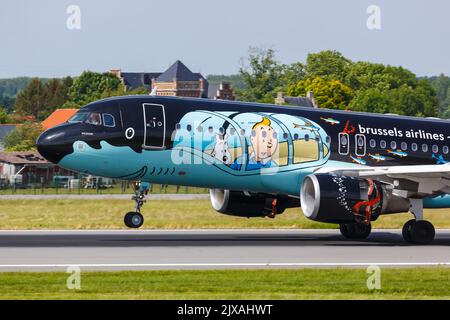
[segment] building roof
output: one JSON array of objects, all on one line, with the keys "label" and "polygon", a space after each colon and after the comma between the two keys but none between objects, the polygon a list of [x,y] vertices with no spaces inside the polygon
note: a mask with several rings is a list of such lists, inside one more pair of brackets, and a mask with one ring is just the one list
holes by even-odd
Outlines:
[{"label": "building roof", "polygon": [[283,98],[286,104],[292,105],[308,107],[314,107],[314,106],[311,100],[306,97],[289,97],[287,96]]},{"label": "building roof", "polygon": [[78,110],[79,109],[56,109],[50,116],[45,119],[42,123],[43,128],[47,130],[48,129],[57,125],[61,124],[65,122],[73,116]]},{"label": "building roof", "polygon": [[124,85],[132,89],[135,89],[140,87],[144,87],[148,89],[151,85],[151,80],[160,76],[162,74],[160,73],[156,73],[136,72],[122,72],[121,74],[122,80],[123,78]]},{"label": "building roof", "polygon": [[181,61],[177,60],[177,61],[158,77],[156,79],[157,81],[162,82],[171,82],[175,79],[179,80],[180,81],[197,81],[201,78],[205,79],[204,78],[200,73],[194,73],[184,65]]},{"label": "building roof", "polygon": [[4,137],[11,131],[16,128],[17,125],[15,124],[0,124],[0,141],[3,141]]},{"label": "building roof", "polygon": [[37,152],[35,151],[24,151],[22,152],[0,152],[0,162],[1,162],[18,165],[31,164],[35,165],[38,164],[51,164]]}]

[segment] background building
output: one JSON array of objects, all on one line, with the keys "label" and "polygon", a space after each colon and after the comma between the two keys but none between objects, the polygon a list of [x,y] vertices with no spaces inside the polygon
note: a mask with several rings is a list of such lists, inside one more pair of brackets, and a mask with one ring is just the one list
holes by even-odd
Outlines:
[{"label": "background building", "polygon": [[208,98],[213,99],[231,100],[235,100],[235,96],[234,93],[233,88],[229,82],[222,81],[220,84],[211,84],[209,85],[208,94]]},{"label": "background building", "polygon": [[140,73],[132,72],[123,72],[119,69],[110,70],[120,79],[128,91],[142,87],[146,88],[149,93],[156,87],[157,89],[157,95],[166,96],[179,96],[190,97],[207,98],[208,90],[208,81],[199,73],[194,73],[181,62],[178,59],[174,64],[169,67],[165,72],[144,72]]},{"label": "background building", "polygon": [[281,105],[285,104],[289,105],[302,106],[307,107],[318,108],[319,107],[314,97],[313,92],[309,91],[306,97],[299,97],[283,96],[285,95],[281,92],[277,92],[277,97],[275,99],[275,104]]}]

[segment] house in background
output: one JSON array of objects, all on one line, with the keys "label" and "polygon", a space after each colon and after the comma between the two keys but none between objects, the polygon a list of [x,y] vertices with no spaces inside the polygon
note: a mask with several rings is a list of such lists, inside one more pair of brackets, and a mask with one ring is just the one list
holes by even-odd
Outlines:
[{"label": "house in background", "polygon": [[208,81],[199,73],[194,73],[181,62],[178,59],[174,64],[169,67],[165,72],[143,72],[139,73],[133,72],[123,72],[118,68],[110,71],[119,78],[125,86],[127,90],[132,90],[141,87],[146,88],[149,93],[156,87],[156,94],[163,96],[177,96],[190,97],[207,98],[208,94]]},{"label": "house in background", "polygon": [[275,103],[279,105],[288,104],[286,105],[302,106],[307,107],[318,108],[319,107],[314,97],[313,92],[309,91],[306,97],[298,97],[284,96],[283,92],[279,92],[278,91],[276,99],[275,97]]},{"label": "house in background", "polygon": [[209,84],[208,93],[208,98],[213,99],[231,100],[235,100],[235,96],[234,93],[233,88],[229,82],[222,81],[220,84]]},{"label": "house in background", "polygon": [[79,109],[56,109],[53,113],[48,116],[41,124],[44,129],[46,130],[50,128],[63,123],[70,119],[78,110]]},{"label": "house in background", "polygon": [[22,152],[0,152],[0,172],[1,186],[3,187],[14,184],[22,186],[26,186],[30,184],[41,184],[48,185],[52,183],[54,176],[75,176],[75,173],[57,166],[43,158],[37,151],[26,151]]},{"label": "house in background", "polygon": [[5,149],[4,148],[3,141],[6,135],[10,133],[11,131],[17,127],[17,124],[0,124],[0,151]]}]

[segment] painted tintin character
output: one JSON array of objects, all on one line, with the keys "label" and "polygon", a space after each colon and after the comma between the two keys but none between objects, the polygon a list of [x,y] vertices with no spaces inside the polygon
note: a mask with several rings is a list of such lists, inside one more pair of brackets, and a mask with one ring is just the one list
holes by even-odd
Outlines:
[{"label": "painted tintin character", "polygon": [[[267,168],[277,166],[277,164],[272,158],[277,150],[278,146],[278,139],[277,134],[271,126],[271,121],[267,118],[264,117],[261,121],[253,125],[251,133],[250,140],[253,150],[249,157],[247,165],[247,170],[254,170],[262,168]],[[242,159],[238,158],[234,162],[231,167],[237,166],[241,163]]]}]

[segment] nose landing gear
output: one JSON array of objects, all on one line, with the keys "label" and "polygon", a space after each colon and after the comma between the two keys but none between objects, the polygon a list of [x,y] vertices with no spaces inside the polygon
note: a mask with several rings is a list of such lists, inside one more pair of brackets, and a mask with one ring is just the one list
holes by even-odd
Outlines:
[{"label": "nose landing gear", "polygon": [[124,222],[127,227],[132,228],[138,228],[142,226],[144,222],[144,218],[140,211],[141,208],[146,201],[145,197],[148,193],[150,185],[149,183],[138,181],[134,182],[134,194],[131,199],[135,201],[135,211],[129,212],[125,214],[124,218]]}]

